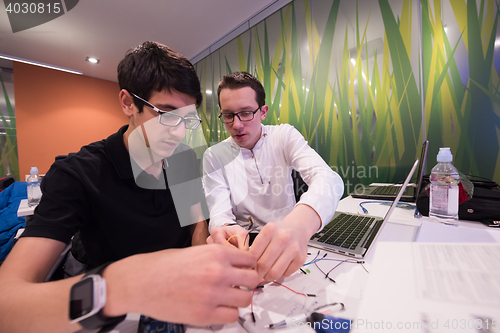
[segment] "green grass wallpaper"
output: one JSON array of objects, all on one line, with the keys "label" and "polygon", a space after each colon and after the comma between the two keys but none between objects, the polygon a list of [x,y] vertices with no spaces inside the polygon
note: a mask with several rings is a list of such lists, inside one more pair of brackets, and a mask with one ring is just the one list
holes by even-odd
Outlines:
[{"label": "green grass wallpaper", "polygon": [[9,174],[17,180],[20,180],[17,145],[16,124],[14,112],[14,109],[10,101],[13,97],[8,94],[2,75],[6,75],[0,71],[0,81],[2,88],[2,95],[4,103],[0,103],[0,105],[4,105],[0,111],[0,123],[2,124],[0,132],[0,177],[3,177]]},{"label": "green grass wallpaper", "polygon": [[218,142],[229,136],[218,119],[216,88],[221,77],[228,73],[241,70],[251,72],[263,82],[269,111],[265,124],[291,123],[300,131],[309,143],[346,182],[346,193],[372,182],[401,182],[420,153],[422,141],[427,138],[430,142],[426,173],[434,166],[438,147],[451,146],[455,165],[460,171],[494,179],[500,183],[500,107],[499,79],[495,63],[495,41],[497,33],[498,5],[493,1],[472,1],[448,0],[441,1],[295,0],[202,60],[195,64],[206,96],[203,107],[203,132],[209,145]]},{"label": "green grass wallpaper", "polygon": [[[500,157],[499,153],[500,133],[500,114],[499,105],[500,101],[498,67],[495,68],[495,51],[498,55],[495,44],[498,33],[498,4],[492,1],[451,0],[447,3],[453,13],[458,37],[455,41],[450,40],[447,30],[448,24],[442,21],[442,10],[440,1],[432,2],[422,1],[423,31],[423,55],[425,88],[425,125],[428,130],[428,139],[432,143],[431,147],[435,150],[441,145],[450,147],[455,154],[455,164],[460,171],[493,179],[500,183]],[[456,61],[459,54],[467,54],[465,59]]]}]

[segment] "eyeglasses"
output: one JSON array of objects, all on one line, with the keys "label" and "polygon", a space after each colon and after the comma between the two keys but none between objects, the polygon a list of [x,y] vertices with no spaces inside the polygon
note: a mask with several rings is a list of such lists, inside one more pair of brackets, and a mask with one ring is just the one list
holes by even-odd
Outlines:
[{"label": "eyeglasses", "polygon": [[[159,123],[166,126],[174,127],[178,126],[182,122],[184,122],[185,129],[194,130],[201,124],[202,120],[197,117],[183,117],[174,113],[171,111],[167,111],[161,110],[156,107],[147,101],[133,93],[130,94],[143,102],[149,107],[159,114]],[[189,107],[194,107],[190,105]]]},{"label": "eyeglasses", "polygon": [[223,113],[221,112],[218,117],[224,124],[232,123],[234,120],[235,115],[241,122],[246,122],[250,121],[254,119],[255,113],[261,108],[260,106],[254,111],[243,111],[235,113]]}]

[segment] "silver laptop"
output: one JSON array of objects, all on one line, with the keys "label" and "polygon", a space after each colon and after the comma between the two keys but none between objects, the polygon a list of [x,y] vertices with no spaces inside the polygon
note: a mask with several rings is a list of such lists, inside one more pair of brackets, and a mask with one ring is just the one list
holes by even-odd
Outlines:
[{"label": "silver laptop", "polygon": [[[400,186],[369,186],[359,189],[349,194],[353,197],[356,198],[380,200],[394,200],[399,191]],[[427,151],[428,149],[428,141],[423,142],[420,159],[420,163],[418,167],[415,186],[408,186],[402,196],[400,200],[404,202],[416,202],[416,199],[421,190],[423,178],[425,172]]]},{"label": "silver laptop", "polygon": [[373,216],[349,213],[336,212],[331,222],[325,226],[325,228],[311,237],[309,241],[310,246],[329,251],[357,258],[363,258],[380,233],[383,222],[388,220],[400,199],[419,163],[418,158],[414,164],[402,186],[397,188],[399,188],[399,192],[384,218]]}]

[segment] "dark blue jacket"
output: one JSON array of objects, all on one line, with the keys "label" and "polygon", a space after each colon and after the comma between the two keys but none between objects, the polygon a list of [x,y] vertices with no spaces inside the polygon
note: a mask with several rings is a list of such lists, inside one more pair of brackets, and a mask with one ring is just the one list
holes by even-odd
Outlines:
[{"label": "dark blue jacket", "polygon": [[12,248],[12,241],[18,229],[25,227],[25,217],[17,217],[17,211],[21,200],[27,198],[27,187],[26,182],[21,182],[19,181],[12,184],[0,193],[0,260],[4,260]]}]

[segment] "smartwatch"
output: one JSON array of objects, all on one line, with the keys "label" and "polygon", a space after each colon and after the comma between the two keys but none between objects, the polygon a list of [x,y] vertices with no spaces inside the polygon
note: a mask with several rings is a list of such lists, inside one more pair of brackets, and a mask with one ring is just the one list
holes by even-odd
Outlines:
[{"label": "smartwatch", "polygon": [[115,317],[109,317],[104,315],[102,310],[106,302],[106,281],[101,275],[102,271],[111,263],[108,263],[87,272],[83,278],[72,286],[70,293],[69,316],[71,323],[79,322],[85,329],[96,329],[101,328],[100,332],[107,332],[113,329],[119,323],[125,319],[126,315]]}]

